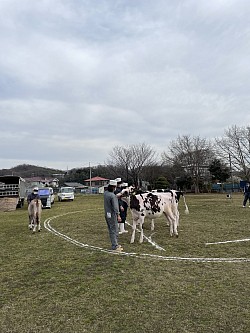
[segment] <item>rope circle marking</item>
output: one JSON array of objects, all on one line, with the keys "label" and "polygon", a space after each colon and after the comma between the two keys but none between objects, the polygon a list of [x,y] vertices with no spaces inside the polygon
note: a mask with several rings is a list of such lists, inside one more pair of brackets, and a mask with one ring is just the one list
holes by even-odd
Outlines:
[{"label": "rope circle marking", "polygon": [[[75,245],[83,248],[87,248],[92,250],[96,250],[101,252],[106,253],[117,255],[129,256],[138,258],[142,259],[148,258],[161,260],[168,261],[183,261],[200,262],[204,262],[233,263],[246,262],[250,262],[250,258],[220,258],[192,257],[185,257],[167,256],[148,254],[143,254],[127,252],[116,253],[111,250],[105,249],[100,247],[82,243],[58,231],[51,226],[50,222],[53,220],[66,215],[79,213],[83,211],[73,211],[75,212],[70,212],[58,215],[48,218],[44,221],[44,225],[45,229],[57,236],[62,238],[67,241]],[[228,241],[223,242],[207,243],[205,245],[221,244],[228,243],[244,241],[250,241],[250,239],[246,239],[242,240]],[[150,237],[146,239],[150,241]]]}]

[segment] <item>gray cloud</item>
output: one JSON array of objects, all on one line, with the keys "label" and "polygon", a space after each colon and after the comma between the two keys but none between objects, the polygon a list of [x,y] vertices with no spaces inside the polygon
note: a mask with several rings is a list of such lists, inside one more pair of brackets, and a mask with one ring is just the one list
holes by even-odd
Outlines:
[{"label": "gray cloud", "polygon": [[145,142],[160,152],[166,150],[168,143],[180,134],[198,135],[209,138],[223,135],[225,129],[234,124],[241,126],[249,124],[249,105],[250,67],[248,57],[250,51],[249,6],[247,0],[175,1],[108,1],[46,0],[37,2],[10,0],[0,2],[0,39],[1,43],[0,64],[0,169],[26,163],[65,169],[85,165],[90,162],[94,164],[103,163],[114,146]]}]

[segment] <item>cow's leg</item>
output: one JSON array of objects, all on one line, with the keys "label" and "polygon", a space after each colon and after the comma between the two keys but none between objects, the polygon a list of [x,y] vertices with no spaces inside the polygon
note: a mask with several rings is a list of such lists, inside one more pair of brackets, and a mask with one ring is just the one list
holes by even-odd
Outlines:
[{"label": "cow's leg", "polygon": [[131,238],[130,243],[134,243],[135,239],[136,224],[136,222],[137,221],[133,220],[132,230],[132,234]]},{"label": "cow's leg", "polygon": [[41,224],[39,214],[37,217],[38,230],[40,233],[41,229]]},{"label": "cow's leg", "polygon": [[175,202],[172,206],[173,215],[174,215],[176,222],[176,226],[178,229],[179,223],[179,215],[178,204],[176,203]]},{"label": "cow's leg", "polygon": [[167,214],[164,212],[165,217],[166,217],[169,222],[170,232],[170,236],[176,235],[177,238],[178,236],[177,225],[175,216],[172,215],[174,214]]},{"label": "cow's leg", "polygon": [[37,220],[37,214],[38,213],[34,214],[34,223],[33,232],[36,232],[37,224],[38,223]]},{"label": "cow's leg", "polygon": [[154,219],[152,219],[151,222],[151,231],[154,231]]},{"label": "cow's leg", "polygon": [[31,215],[29,215],[29,226],[28,224],[29,230],[32,230],[33,226],[33,219]]},{"label": "cow's leg", "polygon": [[33,227],[33,213],[31,208],[31,204],[29,204],[28,209],[29,224],[28,226],[31,231]]},{"label": "cow's leg", "polygon": [[177,211],[176,214],[177,228],[179,227],[179,211]]},{"label": "cow's leg", "polygon": [[178,237],[178,222],[177,218],[174,218],[173,223],[173,232],[176,237]]},{"label": "cow's leg", "polygon": [[34,222],[33,231],[34,232],[36,232],[36,228],[37,226],[36,222]]},{"label": "cow's leg", "polygon": [[169,226],[169,231],[170,229],[169,233],[170,231],[170,236],[174,235],[173,234],[172,226],[171,219],[168,215],[164,213],[164,214],[167,219],[167,226]]},{"label": "cow's leg", "polygon": [[172,217],[169,218],[170,224],[170,234],[171,238],[173,236],[179,237],[178,236],[177,221],[175,217],[172,218]]},{"label": "cow's leg", "polygon": [[170,235],[172,238],[173,234],[173,225],[172,220],[169,216],[168,218],[170,230]]},{"label": "cow's leg", "polygon": [[139,226],[140,224],[140,232],[141,232],[140,236],[139,243],[143,243],[143,222],[145,221],[140,221]]},{"label": "cow's leg", "polygon": [[36,220],[37,225],[38,229],[38,232],[40,232],[41,228],[39,215],[37,213]]}]

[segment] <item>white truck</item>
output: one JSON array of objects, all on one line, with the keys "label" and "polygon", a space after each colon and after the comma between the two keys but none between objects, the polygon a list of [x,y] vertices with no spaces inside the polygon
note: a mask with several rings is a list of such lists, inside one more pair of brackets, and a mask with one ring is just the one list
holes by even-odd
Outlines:
[{"label": "white truck", "polygon": [[4,201],[9,200],[9,202],[13,207],[13,209],[20,208],[24,205],[25,198],[26,194],[26,183],[24,179],[18,176],[8,175],[5,176],[0,176],[0,199],[1,201],[6,200]]},{"label": "white truck", "polygon": [[53,203],[54,203],[54,197],[53,188],[49,187],[38,188],[38,193],[42,203],[42,208],[51,208]]}]

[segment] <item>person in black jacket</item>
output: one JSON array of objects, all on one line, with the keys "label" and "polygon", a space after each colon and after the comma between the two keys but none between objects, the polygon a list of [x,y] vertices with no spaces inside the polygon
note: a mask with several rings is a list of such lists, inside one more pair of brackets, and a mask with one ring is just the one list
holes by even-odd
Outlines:
[{"label": "person in black jacket", "polygon": [[[116,178],[115,180],[117,181],[117,185],[116,189],[114,193],[117,195],[118,199],[119,207],[119,211],[121,219],[121,220],[118,224],[119,230],[119,234],[127,233],[129,231],[125,230],[125,224],[127,216],[127,211],[128,205],[120,198],[119,193],[122,191],[124,183],[123,184],[121,178]],[[127,184],[126,185],[127,187]]]},{"label": "person in black jacket", "polygon": [[40,199],[40,197],[38,191],[38,187],[34,187],[32,193],[29,194],[27,198],[28,206],[32,200],[35,199]]},{"label": "person in black jacket", "polygon": [[244,187],[244,197],[243,204],[243,208],[245,208],[248,200],[249,200],[249,208],[250,206],[250,185],[248,181]]}]

